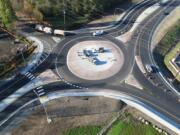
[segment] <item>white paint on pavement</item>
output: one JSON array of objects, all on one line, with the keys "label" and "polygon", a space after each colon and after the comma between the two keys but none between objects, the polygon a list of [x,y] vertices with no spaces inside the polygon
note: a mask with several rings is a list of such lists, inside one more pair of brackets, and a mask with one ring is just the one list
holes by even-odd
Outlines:
[{"label": "white paint on pavement", "polygon": [[137,65],[143,74],[147,73],[146,72],[146,71],[141,60],[140,56],[135,56],[135,60],[137,64]]},{"label": "white paint on pavement", "polygon": [[12,94],[4,99],[0,102],[0,112],[1,112],[5,109],[11,104],[13,103],[25,94],[32,90],[34,88],[38,86],[44,84],[37,78],[33,80],[21,88],[16,91]]},{"label": "white paint on pavement", "polygon": [[125,80],[126,85],[127,84],[135,87],[142,90],[143,88],[143,87],[133,75],[134,74],[129,74],[127,78]]},{"label": "white paint on pavement", "polygon": [[117,37],[115,37],[123,42],[126,42],[130,39],[132,34],[139,25],[150,15],[158,9],[160,8],[160,5],[156,3],[157,4],[155,4],[148,8],[143,12],[142,11],[141,15],[138,16],[140,17],[138,17],[130,30],[124,34]]},{"label": "white paint on pavement", "polygon": [[146,18],[158,9],[160,8],[160,5],[157,3],[148,8],[143,12],[142,13],[137,19],[133,26],[130,30],[130,32],[133,32]]},{"label": "white paint on pavement", "polygon": [[31,61],[29,61],[26,67],[27,68],[22,69],[22,71],[19,71],[23,74],[24,74],[29,71],[29,70],[35,66],[35,65],[39,60],[43,52],[44,46],[43,48],[43,44],[38,38],[34,37],[30,37],[32,36],[26,38],[30,39],[28,40],[34,41],[35,41],[35,42],[37,46],[37,47],[33,53],[34,53],[34,54],[31,59],[33,60]]}]

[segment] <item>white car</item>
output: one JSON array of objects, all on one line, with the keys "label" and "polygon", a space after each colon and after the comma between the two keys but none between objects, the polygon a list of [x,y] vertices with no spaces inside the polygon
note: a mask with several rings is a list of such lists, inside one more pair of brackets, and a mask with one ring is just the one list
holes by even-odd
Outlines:
[{"label": "white car", "polygon": [[49,27],[45,27],[44,26],[43,31],[48,34],[52,34],[52,30],[53,32],[52,28]]},{"label": "white car", "polygon": [[37,24],[35,27],[35,29],[42,32],[43,30],[43,25],[41,25]]},{"label": "white car", "polygon": [[148,72],[151,73],[153,72],[153,70],[151,66],[151,65],[146,64],[145,67]]},{"label": "white car", "polygon": [[104,34],[104,31],[103,30],[99,30],[94,32],[93,31],[93,36],[98,36]]}]

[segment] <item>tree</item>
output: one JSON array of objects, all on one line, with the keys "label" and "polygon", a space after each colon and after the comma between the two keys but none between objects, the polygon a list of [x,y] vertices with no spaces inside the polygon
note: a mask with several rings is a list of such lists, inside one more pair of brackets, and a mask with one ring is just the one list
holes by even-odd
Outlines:
[{"label": "tree", "polygon": [[43,20],[43,16],[41,12],[40,12],[35,4],[36,3],[30,2],[32,1],[25,0],[24,3],[24,8],[23,9],[24,13],[26,13],[29,17],[34,18],[35,18],[39,21],[42,21]]},{"label": "tree", "polygon": [[2,22],[5,27],[9,29],[11,29],[13,25],[13,24],[16,20],[17,18],[13,9],[10,1],[8,0],[0,0],[0,17],[2,18]]}]

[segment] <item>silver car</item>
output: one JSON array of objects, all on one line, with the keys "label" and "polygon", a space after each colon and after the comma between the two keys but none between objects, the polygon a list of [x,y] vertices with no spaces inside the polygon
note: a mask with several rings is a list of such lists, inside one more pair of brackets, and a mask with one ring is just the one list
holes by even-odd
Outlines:
[{"label": "silver car", "polygon": [[103,30],[99,30],[94,32],[93,31],[93,36],[98,36],[104,34],[104,31]]}]

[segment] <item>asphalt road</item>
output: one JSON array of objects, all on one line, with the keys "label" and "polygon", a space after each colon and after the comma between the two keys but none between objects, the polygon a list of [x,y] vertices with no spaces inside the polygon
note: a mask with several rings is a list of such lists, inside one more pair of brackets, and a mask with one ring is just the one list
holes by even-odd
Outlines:
[{"label": "asphalt road", "polygon": [[[66,42],[62,44],[60,43],[57,47],[52,54],[57,56],[55,62],[55,72],[59,75],[61,79],[67,81],[72,84],[79,84],[78,86],[82,87],[86,87],[86,85],[84,84],[91,85],[89,84],[94,84],[110,82],[114,82],[118,80],[119,82],[125,78],[130,71],[131,67],[131,65],[129,65],[128,54],[126,47],[123,44],[123,43],[116,39],[112,37],[107,35],[99,37],[94,37],[90,35],[84,35],[80,37],[71,38],[71,40],[67,39],[67,42]],[[70,72],[67,66],[66,62],[66,58],[68,51],[74,44],[85,41],[92,41],[94,40],[105,41],[109,41],[117,45],[122,51],[126,60],[125,61],[122,68],[115,76],[102,80],[95,81],[85,80],[77,77]],[[84,85],[80,85],[83,81]]]},{"label": "asphalt road", "polygon": [[[91,33],[87,33],[79,34],[75,36],[71,36],[61,41],[59,45],[55,48],[51,54],[47,59],[34,73],[37,74],[48,68],[53,69],[56,74],[60,73],[62,81],[61,83],[55,83],[48,85],[43,86],[46,93],[59,90],[66,90],[76,88],[82,89],[84,90],[92,88],[111,89],[117,91],[126,93],[126,94],[136,98],[139,100],[152,107],[165,116],[174,121],[178,124],[180,123],[180,110],[179,103],[175,95],[164,92],[163,89],[156,86],[147,79],[140,71],[137,66],[135,62],[134,56],[136,51],[139,53],[144,64],[152,64],[152,56],[147,55],[150,53],[149,48],[146,42],[151,42],[152,35],[144,31],[144,27],[149,29],[153,33],[158,24],[165,18],[164,12],[165,10],[172,11],[175,5],[180,3],[177,1],[172,1],[173,5],[167,7],[163,7],[154,14],[146,19],[136,31],[133,39],[130,41],[128,46],[126,47],[119,41],[112,37],[121,34],[125,27],[125,32],[132,26],[131,22],[145,9],[153,3],[147,3],[143,6],[142,10],[135,10],[128,18],[127,28],[123,25],[119,25],[116,29],[117,30],[107,31],[107,35],[100,37],[92,37]],[[78,78],[68,71],[66,64],[66,56],[68,49],[76,43],[86,40],[109,40],[117,44],[123,51],[126,57],[126,62],[121,72],[111,78],[104,80],[92,82]],[[5,118],[9,114],[27,102],[37,97],[32,92],[28,93],[21,98],[16,102],[15,102],[3,111],[0,115],[0,119]],[[133,73],[137,80],[139,80],[141,84],[146,90],[140,90],[134,87],[127,85],[123,81],[131,71]],[[6,91],[10,91],[7,95],[11,93],[11,91],[16,90],[19,87],[24,86],[18,83],[9,87]],[[157,74],[157,77],[162,84],[165,84]],[[7,87],[4,86],[2,90]],[[29,82],[24,80],[22,81]],[[169,89],[168,87],[165,88]]]},{"label": "asphalt road", "polygon": [[137,38],[136,42],[138,46],[138,49],[139,55],[141,58],[143,65],[149,64],[150,65],[154,65],[157,69],[158,70],[154,73],[152,73],[152,76],[155,78],[150,82],[154,82],[155,85],[162,85],[160,86],[164,89],[171,90],[173,93],[174,91],[170,85],[170,84],[166,83],[168,82],[167,78],[163,79],[159,72],[160,72],[160,69],[158,69],[157,65],[154,59],[153,52],[151,48],[151,42],[153,34],[156,28],[160,23],[163,19],[166,16],[164,12],[171,12],[175,7],[179,6],[179,1],[176,1],[168,6],[168,4],[166,10],[161,12],[160,11],[158,12],[157,10],[156,14],[153,15],[151,20],[149,20],[145,23],[144,23],[142,27],[138,29],[139,34],[140,33]]},{"label": "asphalt road", "polygon": [[[125,15],[122,19],[123,21],[118,22],[116,28],[112,28],[109,30],[107,30],[107,33],[109,33],[113,35],[119,35],[124,33],[129,30],[132,26],[133,25],[133,21],[147,8],[151,6],[151,5],[155,3],[155,0],[147,0],[140,3],[128,11],[127,11]],[[24,76],[16,76],[14,79],[0,87],[1,95],[4,95],[1,97],[0,95],[0,98],[1,100],[5,98],[9,95],[11,94],[19,88],[23,86],[29,82],[31,80],[29,80]],[[32,73],[35,73],[37,75],[44,70],[48,68],[54,68],[52,64],[54,62],[52,62],[56,57],[56,55],[52,53],[51,52],[51,56],[42,64]],[[52,44],[52,42],[49,38],[49,37],[44,36],[44,38],[42,37],[37,36],[35,32],[34,34],[34,31],[25,27],[24,29],[23,27],[23,31],[29,34],[29,35],[33,35],[41,39],[42,38],[44,39],[42,40],[47,40],[48,43]],[[71,40],[77,37],[90,36],[91,36],[91,33],[87,32],[87,33],[78,34],[77,36],[73,36],[73,37],[70,36],[68,37],[63,41],[60,43],[63,44],[67,42],[65,41]],[[118,30],[118,34],[117,32]]]}]

